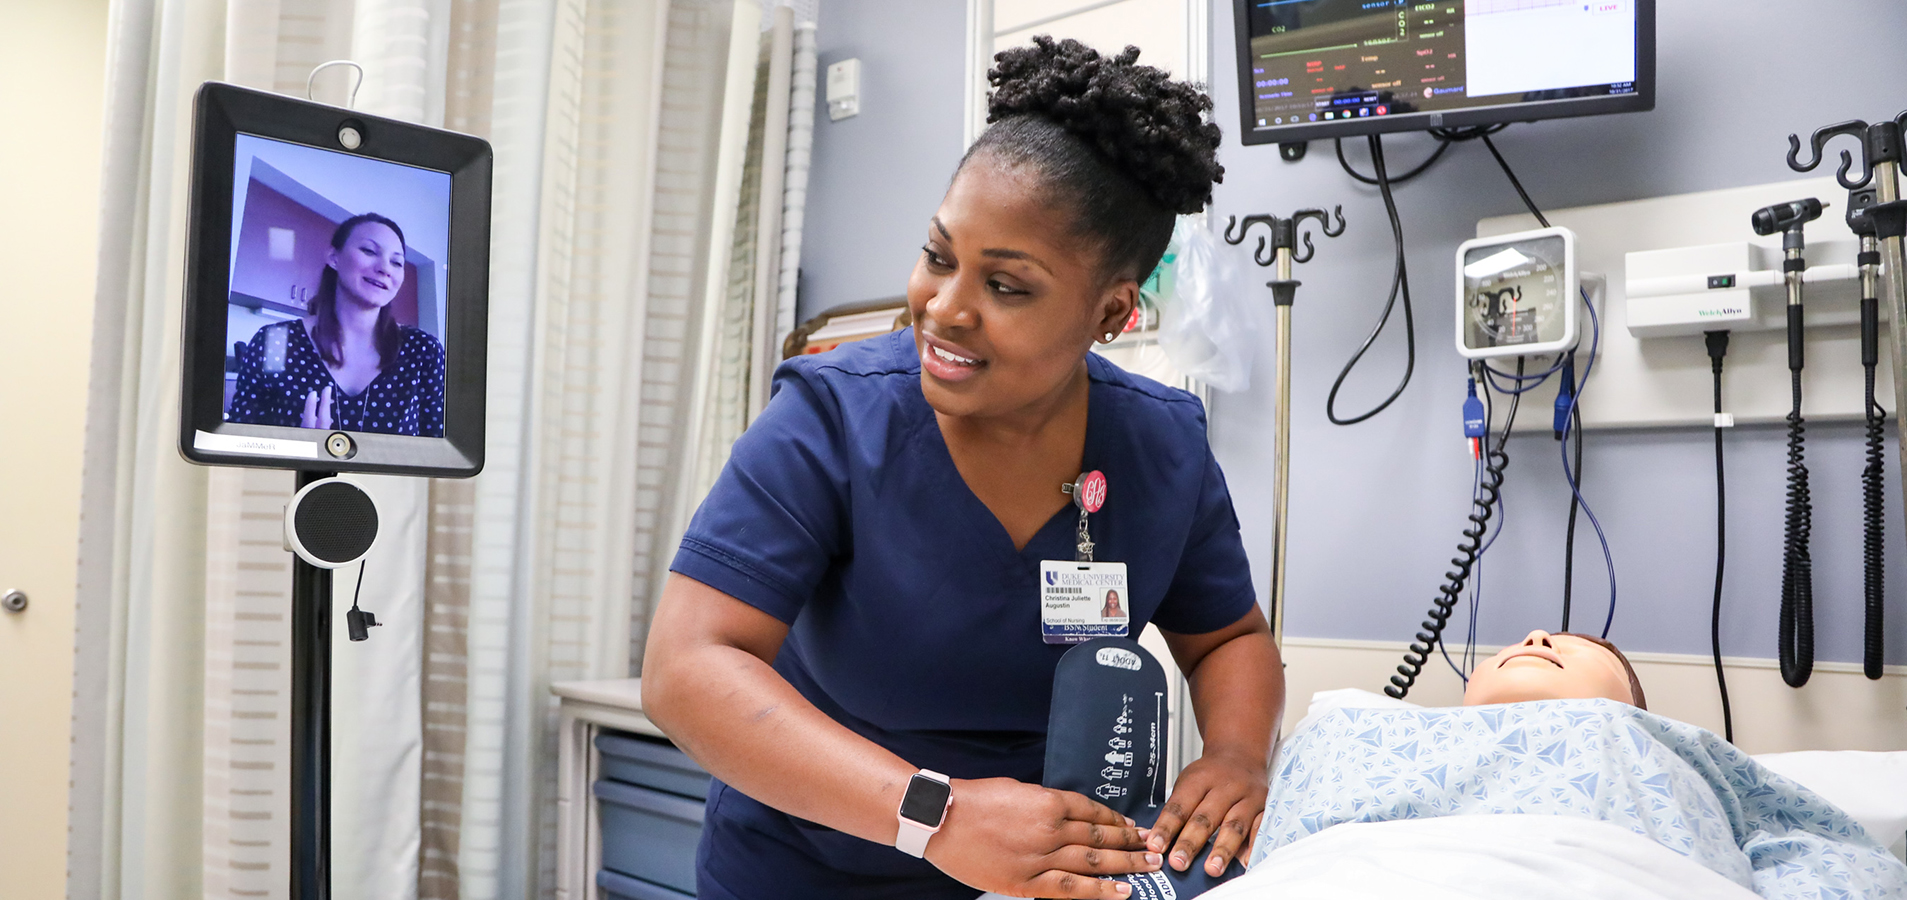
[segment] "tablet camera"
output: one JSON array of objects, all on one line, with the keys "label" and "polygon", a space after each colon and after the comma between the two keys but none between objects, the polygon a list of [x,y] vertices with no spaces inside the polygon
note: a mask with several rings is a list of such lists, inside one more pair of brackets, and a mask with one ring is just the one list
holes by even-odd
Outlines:
[{"label": "tablet camera", "polygon": [[349,459],[355,455],[357,449],[353,440],[347,435],[341,432],[337,432],[328,436],[325,442],[325,449],[332,457],[340,459]]},{"label": "tablet camera", "polygon": [[340,126],[338,133],[339,144],[346,150],[357,150],[362,144],[362,135],[359,129],[350,123]]}]

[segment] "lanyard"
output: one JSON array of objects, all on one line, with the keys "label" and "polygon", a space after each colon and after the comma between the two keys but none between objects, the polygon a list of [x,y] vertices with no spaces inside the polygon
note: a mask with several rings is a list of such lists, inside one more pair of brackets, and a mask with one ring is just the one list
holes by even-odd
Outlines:
[{"label": "lanyard", "polygon": [[1090,536],[1088,516],[1102,508],[1107,496],[1107,480],[1099,470],[1093,470],[1083,473],[1072,483],[1062,485],[1062,491],[1070,495],[1079,512],[1076,536],[1076,562],[1093,562],[1095,545]]}]

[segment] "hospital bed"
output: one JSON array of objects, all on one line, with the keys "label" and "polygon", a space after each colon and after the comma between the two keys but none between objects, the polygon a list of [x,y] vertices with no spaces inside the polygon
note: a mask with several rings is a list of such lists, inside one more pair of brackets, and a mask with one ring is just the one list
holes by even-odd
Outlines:
[{"label": "hospital bed", "polygon": [[[1550,897],[1709,898],[1741,900],[1758,896],[1907,897],[1907,881],[1883,872],[1879,894],[1871,881],[1856,884],[1806,883],[1796,892],[1792,871],[1784,888],[1756,879],[1761,895],[1693,858],[1702,854],[1671,827],[1646,838],[1633,827],[1568,815],[1506,815],[1440,814],[1428,808],[1422,817],[1363,822],[1354,811],[1342,825],[1312,822],[1299,831],[1316,831],[1295,841],[1260,836],[1278,848],[1255,863],[1249,875],[1204,896],[1216,900],[1427,897],[1502,898]],[[1805,819],[1814,794],[1839,808],[1898,857],[1907,858],[1907,753],[1835,751],[1767,754],[1752,759],[1781,778],[1746,787],[1769,803],[1794,805],[1776,812]],[[1378,726],[1411,714],[1385,714],[1380,710],[1421,710],[1426,717],[1440,712],[1360,690],[1320,691],[1284,746],[1286,750],[1318,722],[1333,722],[1332,741],[1365,739],[1395,751],[1395,730],[1378,736]],[[1331,777],[1375,781],[1394,775],[1346,761],[1379,759],[1381,755],[1347,755],[1317,767]],[[1653,775],[1625,759],[1603,766],[1604,775]],[[1527,756],[1555,750],[1544,740],[1505,750]],[[1669,741],[1704,741],[1706,733],[1684,725]],[[1570,790],[1561,782],[1547,783],[1538,778],[1532,789]],[[1367,816],[1377,820],[1397,813],[1395,802],[1385,813]],[[1305,811],[1288,805],[1281,812],[1289,817]],[[1877,855],[1871,852],[1865,864],[1871,873]],[[1719,744],[1720,759],[1735,752]],[[1783,778],[1806,788],[1796,792]],[[1356,772],[1328,773],[1334,767]]]}]

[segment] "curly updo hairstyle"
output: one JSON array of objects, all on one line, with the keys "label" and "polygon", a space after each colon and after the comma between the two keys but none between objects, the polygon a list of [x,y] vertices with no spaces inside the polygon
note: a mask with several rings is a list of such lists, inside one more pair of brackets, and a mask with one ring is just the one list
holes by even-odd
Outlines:
[{"label": "curly updo hairstyle", "polygon": [[1028,46],[997,53],[989,78],[988,128],[969,150],[960,167],[981,155],[1012,167],[1025,166],[1036,172],[1049,202],[1073,218],[1073,232],[1102,254],[1101,272],[1111,278],[1145,279],[1158,264],[1171,239],[1175,214],[1196,213],[1212,200],[1212,183],[1222,181],[1223,167],[1215,160],[1221,129],[1205,119],[1213,101],[1193,85],[1172,81],[1164,70],[1135,64],[1141,51],[1133,46],[1110,58],[1072,39],[1058,41],[1041,34]]}]

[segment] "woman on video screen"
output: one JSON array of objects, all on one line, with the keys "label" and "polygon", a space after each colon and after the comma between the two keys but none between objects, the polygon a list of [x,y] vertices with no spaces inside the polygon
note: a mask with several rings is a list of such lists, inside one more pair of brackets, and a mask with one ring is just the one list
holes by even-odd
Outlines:
[{"label": "woman on video screen", "polygon": [[397,323],[389,306],[404,283],[406,252],[402,231],[394,221],[372,212],[345,219],[334,231],[319,285],[304,318],[260,328],[247,344],[237,347],[237,381],[227,418],[230,422],[434,437],[443,436],[445,352],[437,339],[425,331]]}]

